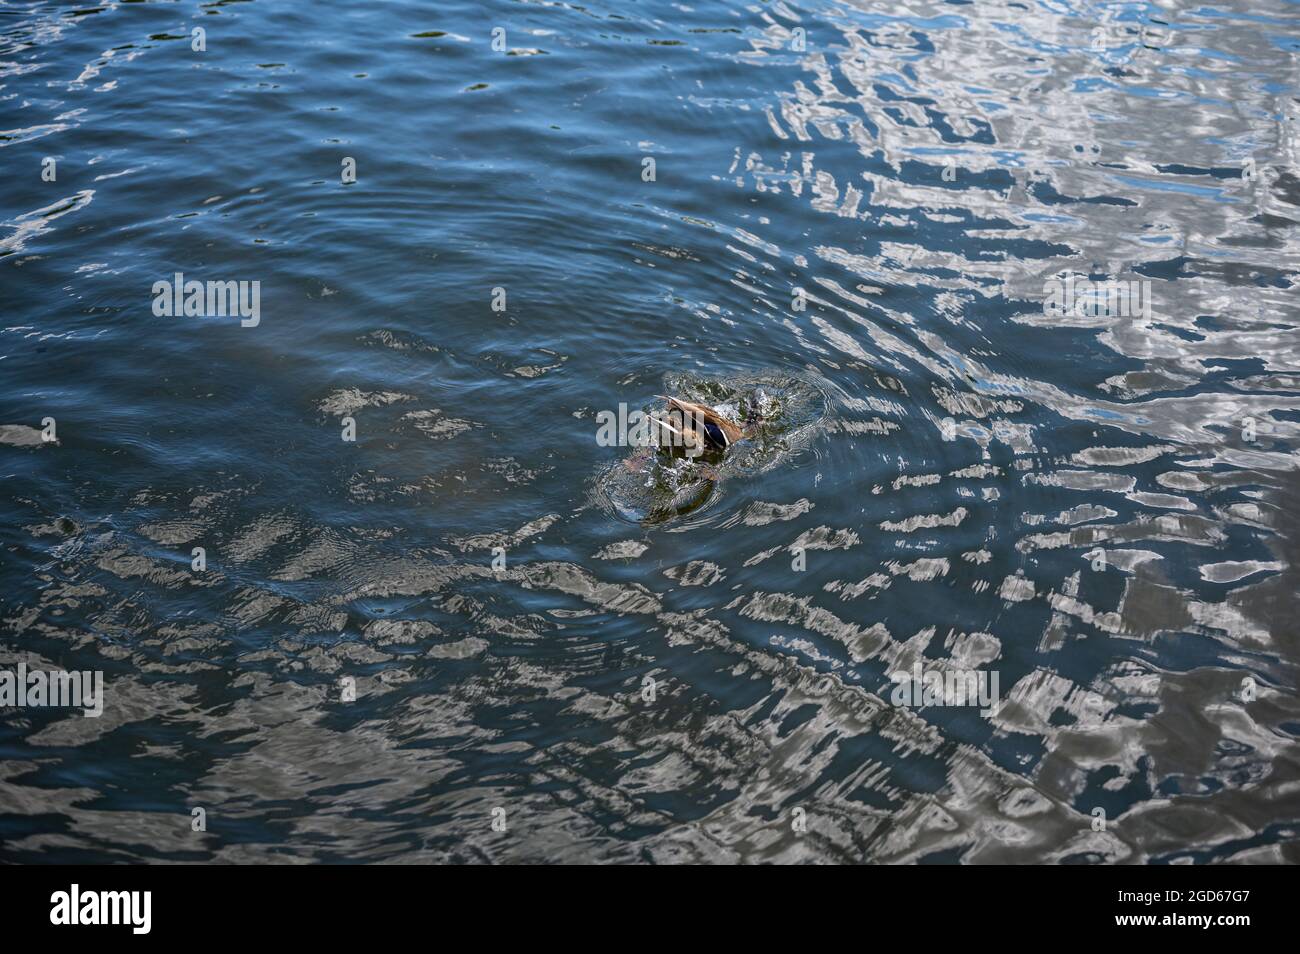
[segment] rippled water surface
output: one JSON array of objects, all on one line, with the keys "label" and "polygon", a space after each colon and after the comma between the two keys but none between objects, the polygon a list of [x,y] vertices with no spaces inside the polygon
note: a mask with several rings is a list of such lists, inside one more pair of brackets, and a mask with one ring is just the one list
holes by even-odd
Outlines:
[{"label": "rippled water surface", "polygon": [[[0,19],[0,662],[105,672],[105,713],[14,707],[0,712],[0,858],[16,861],[464,861],[1183,862],[1299,860],[1300,258],[1300,6],[1293,2],[588,2],[4,4]],[[727,397],[758,381],[786,391],[791,416],[769,446],[732,449],[698,504],[648,519],[630,449],[597,443],[597,415],[672,392]],[[155,315],[153,285],[181,272],[187,279],[260,282],[260,319]],[[914,667],[998,674],[999,707],[895,706],[889,674]],[[1150,307],[1119,314],[1054,314],[1044,284],[1068,274],[1147,287]]]}]

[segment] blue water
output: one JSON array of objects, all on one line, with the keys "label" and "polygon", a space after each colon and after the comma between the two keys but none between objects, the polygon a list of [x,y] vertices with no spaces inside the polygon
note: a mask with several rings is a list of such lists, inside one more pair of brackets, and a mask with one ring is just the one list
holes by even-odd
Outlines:
[{"label": "blue water", "polygon": [[[1300,861],[1300,574],[1300,176],[1300,7],[1293,3],[599,2],[5,4],[0,22],[0,664],[104,673],[104,714],[31,706],[0,709],[0,857],[7,861],[975,862]],[[599,414],[658,407],[655,394],[680,393],[736,411],[759,390],[776,402],[769,429],[703,470],[597,440]],[[898,704],[890,674],[923,670],[998,675],[999,705]],[[257,315],[169,315],[154,287],[183,280],[258,284]],[[1149,308],[1054,311],[1047,284],[1065,277],[1144,289]]]}]

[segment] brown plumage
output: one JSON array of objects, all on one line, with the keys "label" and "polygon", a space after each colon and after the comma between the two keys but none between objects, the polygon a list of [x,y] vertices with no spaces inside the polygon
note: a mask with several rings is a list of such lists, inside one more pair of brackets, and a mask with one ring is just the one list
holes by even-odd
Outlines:
[{"label": "brown plumage", "polygon": [[723,450],[744,437],[744,432],[740,427],[723,417],[714,409],[706,405],[666,396],[658,395],[669,403],[669,428],[682,434],[683,442],[688,448]]}]

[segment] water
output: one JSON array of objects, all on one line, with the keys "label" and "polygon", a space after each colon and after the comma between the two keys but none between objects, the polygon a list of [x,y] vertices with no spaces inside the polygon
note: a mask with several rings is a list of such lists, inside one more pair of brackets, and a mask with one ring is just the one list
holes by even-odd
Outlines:
[{"label": "water", "polygon": [[[1300,555],[1298,251],[1300,8],[1295,3],[535,2],[31,5],[0,7],[0,314],[0,647],[5,665],[104,671],[105,713],[13,707],[0,714],[0,854],[8,861],[464,861],[1181,862],[1300,860],[1297,562]],[[596,444],[598,413],[764,380],[803,399],[788,443],[731,452],[699,506],[651,520],[621,481],[631,449]],[[260,283],[258,320],[155,315],[154,283],[196,279]],[[922,669],[998,674],[1000,707],[893,705],[890,673]],[[1046,283],[1069,274],[1148,287],[1124,314],[1054,313]]]}]

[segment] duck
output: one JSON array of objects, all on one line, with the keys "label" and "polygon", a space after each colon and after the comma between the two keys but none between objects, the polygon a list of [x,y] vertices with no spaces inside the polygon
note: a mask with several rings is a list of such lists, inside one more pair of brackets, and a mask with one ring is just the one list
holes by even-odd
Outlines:
[{"label": "duck", "polygon": [[670,440],[669,444],[684,447],[688,453],[698,453],[706,451],[724,452],[733,444],[745,438],[746,434],[742,428],[724,417],[715,409],[706,405],[669,396],[656,395],[669,403],[664,416],[665,420],[653,415],[648,415],[654,423],[676,436],[676,441]]}]

